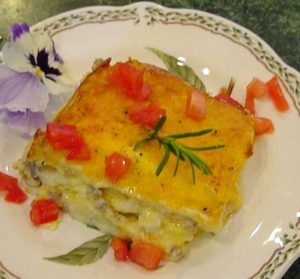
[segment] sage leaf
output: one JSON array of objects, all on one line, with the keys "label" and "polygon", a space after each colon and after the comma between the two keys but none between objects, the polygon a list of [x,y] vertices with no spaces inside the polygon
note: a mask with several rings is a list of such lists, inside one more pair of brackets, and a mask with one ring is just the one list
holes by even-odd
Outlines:
[{"label": "sage leaf", "polygon": [[197,89],[201,91],[206,92],[206,88],[204,84],[194,71],[192,68],[187,65],[178,65],[178,60],[174,57],[163,52],[155,48],[147,47],[148,51],[149,50],[155,54],[161,59],[168,69],[171,72],[179,76],[186,81],[192,85]]},{"label": "sage leaf", "polygon": [[65,264],[74,265],[78,265],[78,266],[92,263],[96,261],[102,257],[107,251],[111,241],[112,235],[104,235],[95,238],[82,244],[82,245],[72,250],[66,254],[54,257],[44,258],[47,260]]}]

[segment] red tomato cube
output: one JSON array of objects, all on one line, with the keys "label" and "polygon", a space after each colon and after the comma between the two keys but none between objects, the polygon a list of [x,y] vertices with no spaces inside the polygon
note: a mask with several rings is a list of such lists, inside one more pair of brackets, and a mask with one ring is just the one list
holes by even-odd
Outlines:
[{"label": "red tomato cube", "polygon": [[255,134],[256,136],[260,136],[268,133],[272,133],[274,130],[274,126],[271,120],[267,118],[261,117],[255,117],[255,127],[254,125]]},{"label": "red tomato cube", "polygon": [[149,270],[154,270],[158,268],[162,259],[164,258],[164,251],[159,248],[147,243],[140,241],[133,243],[133,244],[130,251],[129,252],[129,258],[134,262]]},{"label": "red tomato cube", "polygon": [[91,156],[88,147],[87,148],[86,144],[84,144],[78,148],[75,148],[71,150],[67,156],[67,160],[81,160],[79,161],[89,160]]},{"label": "red tomato cube", "polygon": [[244,109],[242,105],[237,101],[230,96],[223,93],[221,93],[219,94],[214,97],[215,99],[220,101],[221,102],[225,103],[242,110]]},{"label": "red tomato cube", "polygon": [[150,87],[144,83],[144,75],[143,71],[137,69],[132,65],[128,63],[117,63],[111,70],[108,75],[108,79],[112,85],[119,87],[127,96],[137,101],[143,101],[147,99],[151,93]]},{"label": "red tomato cube", "polygon": [[158,102],[154,102],[148,105],[141,104],[137,104],[132,107],[131,106],[128,110],[129,116],[132,121],[137,124],[151,128],[153,128],[156,124],[161,118],[162,117],[166,115],[166,110],[161,108]]},{"label": "red tomato cube", "polygon": [[269,95],[271,98],[275,106],[279,111],[284,112],[290,109],[287,101],[280,86],[278,79],[275,75],[274,77],[269,80],[266,84],[266,85],[268,89]]},{"label": "red tomato cube", "polygon": [[186,115],[191,118],[198,121],[204,118],[206,113],[206,103],[204,95],[195,89],[191,91],[188,97],[186,107]]},{"label": "red tomato cube", "polygon": [[114,237],[111,244],[114,251],[114,256],[116,260],[121,261],[126,261],[128,258],[129,254],[129,250],[127,241],[119,238]]},{"label": "red tomato cube", "polygon": [[109,179],[114,183],[115,183],[120,179],[127,173],[129,169],[131,164],[131,160],[128,158],[117,152],[115,152],[106,158],[105,172],[105,176]]},{"label": "red tomato cube", "polygon": [[255,114],[255,110],[254,99],[256,98],[260,98],[267,97],[268,95],[268,89],[265,83],[259,79],[257,78],[253,78],[251,82],[247,85],[247,91],[245,107],[250,113],[254,115]]},{"label": "red tomato cube", "polygon": [[46,133],[46,137],[47,139],[54,148],[59,149],[67,149],[71,150],[75,148],[80,148],[83,144],[84,143],[83,139],[79,133],[74,125],[65,124],[57,123],[47,123]]},{"label": "red tomato cube", "polygon": [[25,202],[27,200],[27,196],[21,188],[19,187],[17,179],[13,177],[0,172],[0,191],[6,191],[5,198],[6,201],[18,204]]},{"label": "red tomato cube", "polygon": [[30,216],[31,222],[36,226],[43,224],[46,224],[57,220],[59,216],[59,207],[55,200],[49,199],[41,199],[39,200],[34,200],[31,205]]}]

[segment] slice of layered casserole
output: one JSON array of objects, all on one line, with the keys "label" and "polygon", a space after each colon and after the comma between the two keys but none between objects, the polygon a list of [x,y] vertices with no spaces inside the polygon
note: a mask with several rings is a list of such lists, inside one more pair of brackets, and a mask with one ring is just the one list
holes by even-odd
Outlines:
[{"label": "slice of layered casserole", "polygon": [[[109,61],[104,62],[85,78],[71,99],[57,115],[51,124],[62,124],[58,127],[74,127],[85,143],[86,150],[69,151],[54,144],[44,130],[38,130],[23,159],[18,163],[18,167],[30,191],[39,197],[55,199],[63,209],[76,219],[102,231],[124,239],[140,240],[162,248],[169,260],[178,260],[183,256],[189,244],[199,232],[217,232],[222,228],[228,219],[241,205],[241,197],[238,185],[240,174],[246,159],[250,155],[254,138],[253,121],[246,112],[225,103],[220,102],[204,93],[196,91],[191,85],[176,76],[156,67],[133,60],[127,62],[110,65]],[[179,153],[173,145],[174,138],[165,137],[166,145],[149,139],[155,125],[164,116],[166,121],[158,132],[160,139],[167,135],[186,134],[176,139],[177,146],[184,147],[198,160],[205,163],[207,171],[198,169],[188,157]],[[190,133],[200,130],[210,130],[204,136],[186,136]],[[110,170],[107,164],[114,154],[127,159],[113,161]],[[223,148],[203,150],[197,147],[220,146]],[[200,100],[193,100],[192,92],[201,95]],[[139,141],[149,138],[140,145],[136,146]],[[65,140],[70,143],[74,138],[70,137]],[[125,162],[130,162],[124,170]]]}]

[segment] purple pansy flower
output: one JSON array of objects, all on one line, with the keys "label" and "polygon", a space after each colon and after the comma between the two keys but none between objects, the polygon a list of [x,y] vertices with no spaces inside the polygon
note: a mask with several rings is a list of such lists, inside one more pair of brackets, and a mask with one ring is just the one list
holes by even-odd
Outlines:
[{"label": "purple pansy flower", "polygon": [[53,95],[70,92],[72,89],[72,83],[65,70],[62,59],[55,49],[54,43],[49,35],[45,34],[31,34],[29,26],[25,23],[20,24],[14,24],[11,26],[12,38],[12,42],[6,43],[2,50],[2,57],[5,65],[0,65],[0,112],[2,120],[11,128],[14,128],[26,134],[32,135],[36,129],[44,126],[46,120],[44,114],[47,108],[49,101],[49,93]]},{"label": "purple pansy flower", "polygon": [[17,24],[13,24],[10,28],[12,35],[12,37],[13,41],[14,41],[22,35],[23,33],[30,32],[30,28],[29,28],[28,24],[24,23],[19,24],[15,23]]},{"label": "purple pansy flower", "polygon": [[14,111],[4,110],[2,113],[2,117],[5,124],[10,128],[21,133],[22,134],[30,135],[35,132],[37,128],[45,127],[46,119],[43,112],[33,112],[29,110],[23,111],[24,112],[18,111]]}]

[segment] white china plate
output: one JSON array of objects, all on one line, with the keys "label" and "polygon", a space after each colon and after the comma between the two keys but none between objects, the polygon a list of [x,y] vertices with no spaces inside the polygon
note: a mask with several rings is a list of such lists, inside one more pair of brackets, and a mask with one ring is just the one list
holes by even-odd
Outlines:
[{"label": "white china plate", "polygon": [[[94,59],[112,57],[113,61],[124,60],[131,57],[163,67],[162,62],[145,47],[154,47],[174,56],[185,58],[187,64],[193,68],[203,81],[210,92],[217,92],[221,86],[226,85],[232,76],[237,80],[233,96],[243,104],[247,85],[254,76],[266,81],[276,74],[280,79],[290,106],[290,111],[283,113],[277,112],[269,101],[261,101],[257,103],[258,114],[273,119],[276,133],[256,139],[253,156],[247,161],[240,183],[244,198],[244,206],[232,219],[221,232],[214,236],[210,235],[203,236],[194,242],[186,258],[177,263],[167,263],[166,266],[154,272],[149,272],[131,263],[119,263],[114,260],[111,250],[99,262],[81,267],[64,265],[47,261],[43,257],[59,255],[68,251],[97,235],[96,231],[92,230],[65,216],[62,223],[56,231],[35,228],[29,223],[29,202],[23,206],[13,205],[0,200],[0,278],[42,279],[53,279],[140,278],[188,279],[195,278],[215,279],[280,278],[292,263],[300,254],[300,170],[300,124],[300,74],[285,64],[267,44],[250,31],[228,20],[202,11],[166,8],[152,3],[144,2],[122,7],[90,7],[64,13],[46,20],[34,26],[31,30],[40,31],[47,30],[53,36],[56,46],[76,80],[80,80],[83,75],[88,72]],[[16,175],[11,165],[21,156],[27,142],[0,125],[0,171]]]}]

